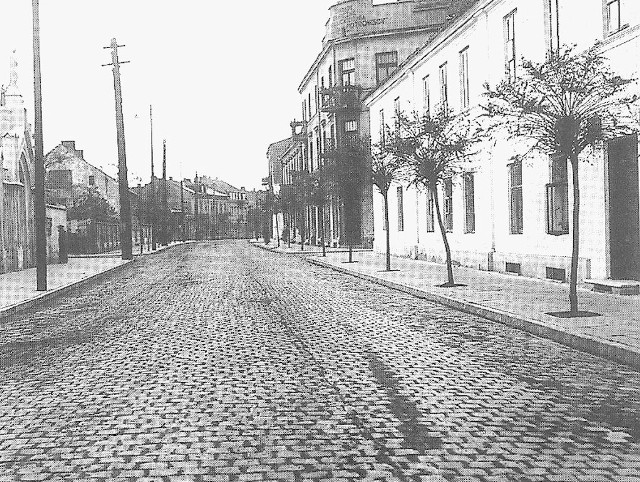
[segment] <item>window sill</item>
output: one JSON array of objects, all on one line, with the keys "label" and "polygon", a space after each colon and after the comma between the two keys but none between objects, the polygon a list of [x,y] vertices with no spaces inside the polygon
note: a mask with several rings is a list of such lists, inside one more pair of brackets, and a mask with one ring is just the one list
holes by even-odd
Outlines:
[{"label": "window sill", "polygon": [[571,234],[569,232],[569,231],[565,231],[567,232],[547,232],[548,235],[553,236],[557,236],[555,237],[567,235]]}]

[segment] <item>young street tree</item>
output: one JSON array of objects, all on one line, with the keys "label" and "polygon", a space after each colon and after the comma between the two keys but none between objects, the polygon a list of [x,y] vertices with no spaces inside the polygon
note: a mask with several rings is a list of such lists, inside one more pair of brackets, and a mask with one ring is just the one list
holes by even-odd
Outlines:
[{"label": "young street tree", "polygon": [[396,154],[398,150],[397,146],[399,138],[395,132],[391,132],[385,125],[385,135],[386,139],[379,143],[374,145],[372,149],[372,165],[371,172],[373,185],[377,188],[383,198],[384,220],[384,224],[386,243],[386,271],[391,271],[391,251],[390,244],[388,194],[392,183],[400,180],[403,173],[402,158]]},{"label": "young street tree", "polygon": [[463,163],[469,160],[471,146],[476,142],[479,129],[466,115],[454,115],[441,105],[434,116],[414,114],[409,116],[402,113],[398,114],[396,134],[391,133],[391,141],[389,145],[393,156],[401,160],[406,169],[410,184],[427,190],[433,201],[446,255],[447,281],[441,286],[446,287],[455,286],[452,264],[451,251],[447,235],[447,227],[444,222],[438,194],[438,187],[463,170]]},{"label": "young street tree", "polygon": [[585,52],[575,53],[572,47],[564,47],[540,64],[523,59],[521,75],[510,81],[503,81],[493,90],[487,85],[487,113],[494,122],[489,131],[501,128],[506,130],[510,138],[527,138],[534,142],[531,150],[559,157],[564,164],[570,162],[571,166],[573,190],[572,243],[572,255],[570,281],[570,315],[579,316],[577,288],[580,231],[579,226],[580,200],[579,157],[587,148],[595,148],[601,142],[630,133],[630,126],[620,115],[624,106],[628,107],[637,98],[625,95],[626,88],[633,80],[620,77],[612,71],[596,45]]},{"label": "young street tree", "polygon": [[327,150],[324,157],[325,163],[323,167],[327,173],[327,181],[329,185],[329,192],[336,194],[335,199],[339,200],[343,207],[344,231],[341,235],[341,242],[346,242],[349,253],[348,263],[353,262],[353,246],[359,238],[361,227],[359,220],[359,213],[361,209],[362,190],[364,186],[365,174],[367,170],[366,162],[370,148],[370,143],[368,139],[361,139],[350,139],[343,145]]}]

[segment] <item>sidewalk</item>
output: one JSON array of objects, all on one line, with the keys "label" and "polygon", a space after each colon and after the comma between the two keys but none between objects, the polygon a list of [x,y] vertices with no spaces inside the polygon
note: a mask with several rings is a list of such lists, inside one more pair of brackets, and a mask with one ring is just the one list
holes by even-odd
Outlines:
[{"label": "sidewalk", "polygon": [[[142,253],[140,250],[140,245],[133,245],[132,250],[133,255],[136,256],[153,254],[175,246],[196,242],[194,241],[188,241],[182,242],[173,242],[165,246],[157,245],[157,248],[154,252],[149,244],[143,245]],[[105,253],[89,254],[76,255],[74,254],[69,255],[69,258],[116,258],[121,257],[122,253],[120,249],[111,251]]]},{"label": "sidewalk", "polygon": [[603,315],[583,318],[557,318],[546,313],[568,311],[568,285],[551,281],[539,280],[454,266],[455,282],[467,285],[451,288],[436,287],[446,281],[446,269],[444,265],[404,258],[392,258],[392,269],[400,271],[384,272],[384,255],[371,252],[362,252],[354,255],[355,263],[349,264],[344,254],[328,253],[326,259],[318,256],[306,258],[309,262],[362,278],[470,313],[526,331],[538,336],[551,339],[568,346],[635,367],[640,369],[640,297],[594,293],[583,287],[579,288],[580,310],[593,312]]},{"label": "sidewalk", "polygon": [[1,319],[65,293],[79,284],[95,277],[111,271],[131,262],[122,260],[116,257],[95,257],[91,258],[69,258],[68,264],[52,264],[47,266],[47,292],[40,292],[36,291],[36,267],[20,271],[11,272],[0,275],[0,323]]},{"label": "sidewalk", "polygon": [[[322,251],[321,246],[311,245],[305,244],[303,250],[300,249],[300,243],[291,243],[291,247],[288,247],[288,243],[283,241],[280,242],[280,247],[277,246],[277,242],[273,240],[268,244],[265,245],[263,241],[249,240],[249,243],[260,248],[269,250],[284,254],[309,256],[316,255],[321,255]],[[348,253],[348,248],[342,247],[338,248],[329,247],[325,248],[327,253]],[[364,252],[371,252],[371,249],[353,248],[351,252],[355,253]]]}]

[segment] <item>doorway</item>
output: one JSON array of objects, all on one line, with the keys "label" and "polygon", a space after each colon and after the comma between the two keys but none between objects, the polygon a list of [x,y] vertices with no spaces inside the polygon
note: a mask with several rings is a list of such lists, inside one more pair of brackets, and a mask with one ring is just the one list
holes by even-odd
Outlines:
[{"label": "doorway", "polygon": [[638,136],[634,134],[609,141],[608,146],[609,198],[610,256],[611,278],[640,280],[640,212],[638,162]]}]

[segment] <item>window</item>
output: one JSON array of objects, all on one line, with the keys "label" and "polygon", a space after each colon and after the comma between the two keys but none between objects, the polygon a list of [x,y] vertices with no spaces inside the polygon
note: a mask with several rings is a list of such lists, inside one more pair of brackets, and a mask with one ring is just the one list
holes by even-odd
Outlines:
[{"label": "window", "polygon": [[333,87],[333,66],[329,66],[328,71],[328,83],[329,87]]},{"label": "window", "polygon": [[51,236],[52,234],[52,218],[48,217],[46,219],[46,230],[47,236]]},{"label": "window", "polygon": [[463,179],[465,210],[465,222],[464,233],[475,233],[475,207],[474,184],[474,173],[465,173]]},{"label": "window", "polygon": [[95,177],[94,175],[90,175],[88,179],[88,182],[89,186],[95,186]]},{"label": "window", "polygon": [[522,183],[522,162],[519,160],[508,166],[509,172],[509,212],[510,226],[509,230],[510,234],[523,234],[523,206]]},{"label": "window", "polygon": [[401,186],[397,188],[397,197],[398,219],[398,231],[400,232],[404,231],[404,219],[403,196],[403,189]]},{"label": "window", "polygon": [[551,161],[551,183],[547,184],[546,189],[547,225],[547,233],[553,235],[563,235],[569,233],[568,185],[567,166],[567,158],[560,156],[554,156]]},{"label": "window", "polygon": [[302,115],[303,121],[307,122],[307,115],[306,100],[303,100],[302,103]]},{"label": "window", "polygon": [[429,77],[428,75],[423,78],[422,84],[423,82],[423,107],[425,115],[430,115],[430,104],[431,104],[430,100]]},{"label": "window", "polygon": [[508,82],[514,82],[516,78],[516,67],[517,61],[516,50],[515,27],[515,22],[516,10],[511,12],[511,13],[504,17],[504,27],[505,49],[505,70]]},{"label": "window", "polygon": [[396,131],[398,131],[400,126],[400,115],[401,111],[400,102],[400,98],[398,97],[394,99],[394,117],[395,127]]},{"label": "window", "polygon": [[341,61],[340,65],[342,84],[344,86],[351,86],[355,85],[355,59],[352,58]]},{"label": "window", "polygon": [[453,186],[452,179],[450,178],[444,181],[444,218],[445,230],[448,232],[453,232]]},{"label": "window", "polygon": [[311,93],[309,91],[308,96],[308,116],[310,120],[312,116]]},{"label": "window", "polygon": [[448,91],[447,68],[447,64],[445,63],[440,66],[439,71],[440,95],[440,100],[442,107],[443,111],[448,111]]},{"label": "window", "polygon": [[346,121],[345,122],[345,132],[356,132],[358,129],[358,125],[357,120],[348,120]]},{"label": "window", "polygon": [[461,108],[464,109],[468,108],[470,103],[469,84],[468,54],[468,47],[461,51],[459,55],[460,63],[460,86],[461,104]]},{"label": "window", "polygon": [[435,219],[434,200],[433,198],[434,194],[433,190],[429,187],[427,194],[427,202],[426,211],[427,215],[426,220],[426,232],[435,232]]},{"label": "window", "polygon": [[380,144],[385,147],[386,141],[386,130],[384,113],[384,109],[380,109]]},{"label": "window", "polygon": [[608,0],[607,3],[606,19],[607,21],[607,33],[614,33],[620,30],[623,26],[621,22],[621,0]]},{"label": "window", "polygon": [[396,69],[398,65],[398,59],[397,52],[390,52],[380,53],[376,54],[375,58],[376,64],[376,77],[378,85],[384,82],[387,78],[391,76]]}]

